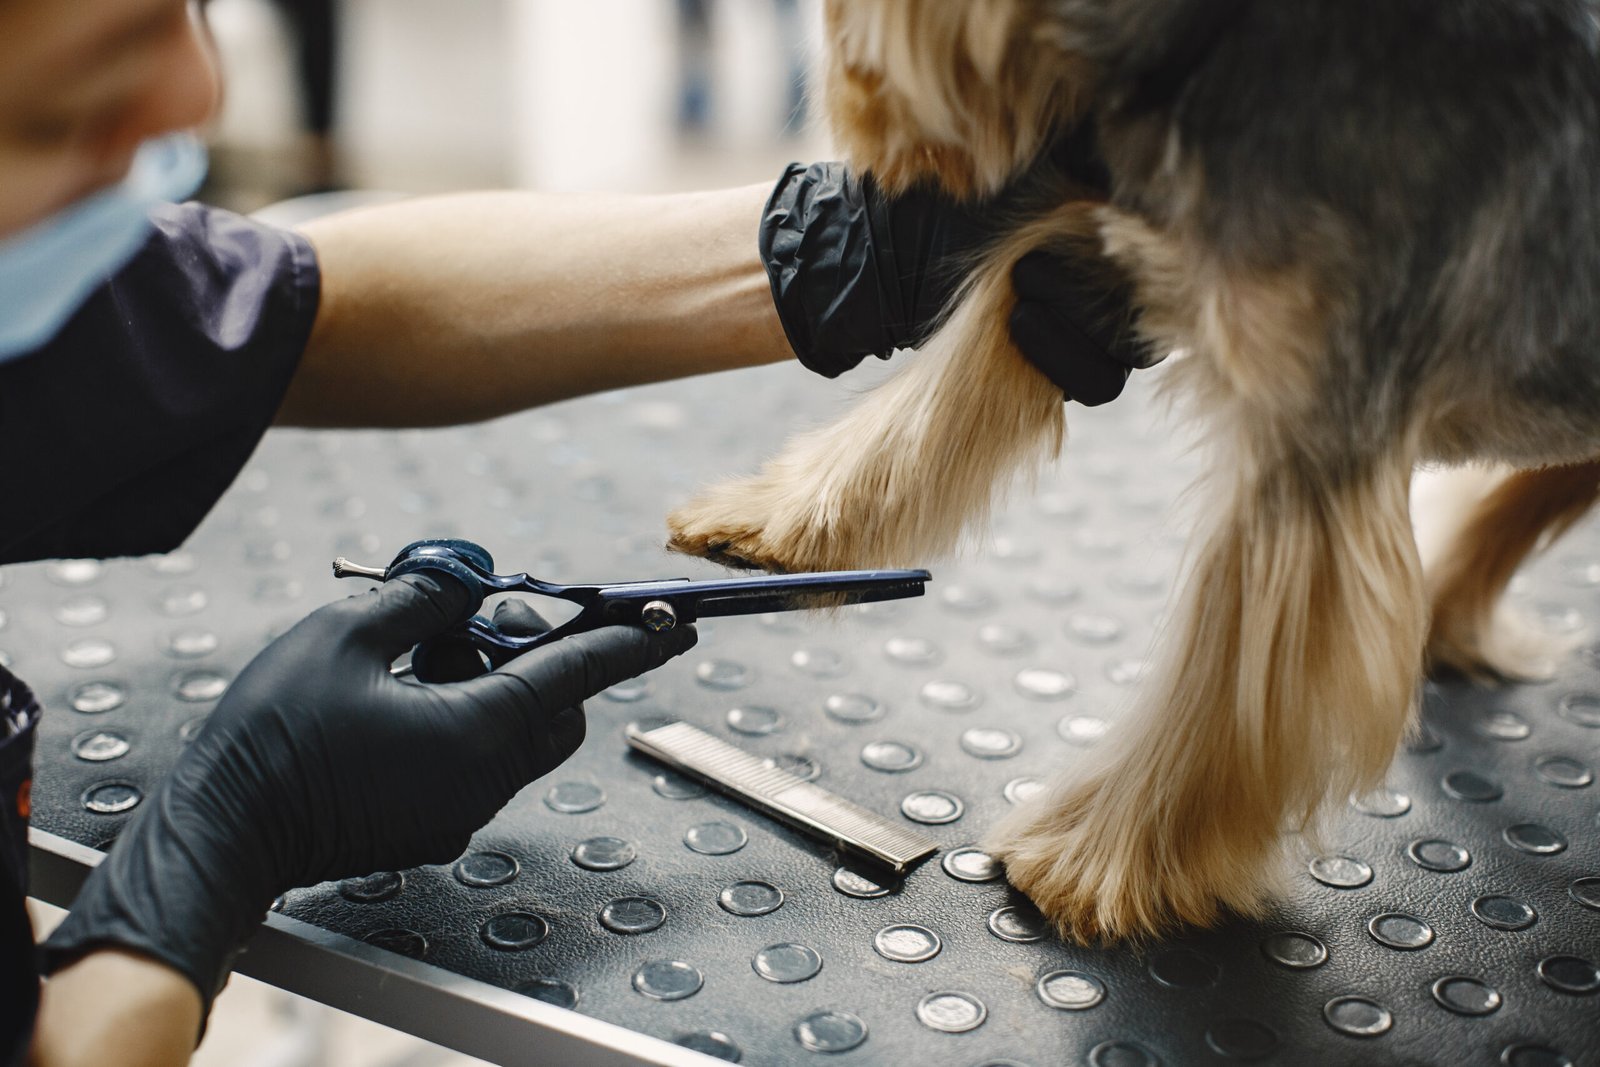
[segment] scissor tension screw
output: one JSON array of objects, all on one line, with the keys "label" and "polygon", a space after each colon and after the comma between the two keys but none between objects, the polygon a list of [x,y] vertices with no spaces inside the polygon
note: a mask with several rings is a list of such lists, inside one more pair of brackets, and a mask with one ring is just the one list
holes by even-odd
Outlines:
[{"label": "scissor tension screw", "polygon": [[676,625],[677,617],[675,610],[669,602],[662,600],[654,600],[646,603],[641,610],[641,622],[648,629],[654,632],[661,632],[673,629]]}]

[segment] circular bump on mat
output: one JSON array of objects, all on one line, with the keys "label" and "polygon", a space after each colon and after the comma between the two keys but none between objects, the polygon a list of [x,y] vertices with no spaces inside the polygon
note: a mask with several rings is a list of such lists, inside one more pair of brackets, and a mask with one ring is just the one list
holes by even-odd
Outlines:
[{"label": "circular bump on mat", "polygon": [[1357,996],[1341,996],[1330,1000],[1324,1005],[1323,1016],[1331,1027],[1340,1033],[1355,1037],[1376,1037],[1388,1032],[1393,1026],[1393,1015],[1387,1008],[1368,998]]},{"label": "circular bump on mat", "polygon": [[1371,937],[1379,943],[1398,950],[1409,951],[1425,948],[1435,940],[1435,931],[1425,920],[1402,913],[1385,913],[1373,917],[1367,924],[1367,929]]},{"label": "circular bump on mat", "polygon": [[1480,714],[1471,720],[1471,729],[1478,735],[1492,740],[1507,741],[1518,741],[1526,739],[1531,733],[1531,726],[1523,717],[1512,711],[1497,709]]},{"label": "circular bump on mat", "polygon": [[570,858],[575,865],[586,870],[601,872],[621,869],[632,863],[637,857],[637,846],[627,840],[610,836],[599,836],[581,841],[573,848]]},{"label": "circular bump on mat", "polygon": [[1159,1067],[1160,1062],[1155,1055],[1143,1046],[1131,1041],[1116,1040],[1101,1043],[1092,1048],[1088,1055],[1088,1067]]},{"label": "circular bump on mat", "polygon": [[725,718],[730,729],[746,736],[767,736],[779,730],[784,723],[780,711],[770,707],[755,705],[748,705],[730,709]]},{"label": "circular bump on mat", "polygon": [[535,913],[515,911],[498,914],[487,919],[480,927],[480,939],[489,947],[503,951],[519,951],[536,946],[545,940],[551,931],[548,921]]},{"label": "circular bump on mat", "polygon": [[891,881],[880,881],[845,867],[838,867],[834,873],[831,880],[834,889],[843,895],[857,899],[874,899],[888,896],[899,891],[900,883]]},{"label": "circular bump on mat", "polygon": [[1504,791],[1500,783],[1475,771],[1467,770],[1456,770],[1445,775],[1441,782],[1442,790],[1453,799],[1474,803],[1488,803],[1501,799]]},{"label": "circular bump on mat", "polygon": [[856,693],[844,693],[829,695],[822,703],[825,713],[836,721],[852,724],[872,722],[882,719],[886,711],[884,705],[870,696]]},{"label": "circular bump on mat", "polygon": [[142,791],[131,783],[116,781],[93,784],[81,794],[81,802],[85,809],[96,814],[117,814],[131,810],[139,804],[142,799]]},{"label": "circular bump on mat", "polygon": [[1536,967],[1538,975],[1545,985],[1556,991],[1572,995],[1589,995],[1600,991],[1600,967],[1590,960],[1574,956],[1562,955],[1545,958]]},{"label": "circular bump on mat", "polygon": [[1009,758],[1016,755],[1021,751],[1023,743],[1021,737],[1012,731],[995,728],[973,728],[965,731],[960,735],[959,742],[961,748],[968,754],[980,759],[993,760]]},{"label": "circular bump on mat", "polygon": [[931,641],[923,638],[902,636],[888,638],[884,645],[884,653],[891,661],[908,666],[931,666],[941,661],[943,657],[940,648]]},{"label": "circular bump on mat", "polygon": [[228,687],[228,679],[216,673],[207,671],[194,671],[179,676],[174,683],[174,694],[179,700],[191,703],[201,703],[215,700],[221,697]]},{"label": "circular bump on mat", "polygon": [[71,642],[61,649],[59,655],[62,662],[68,666],[81,669],[96,668],[108,665],[117,658],[116,648],[110,642],[100,638],[90,637]]},{"label": "circular bump on mat", "polygon": [[848,658],[837,652],[824,648],[803,648],[795,651],[790,658],[791,666],[807,676],[820,679],[830,679],[842,677],[850,672],[851,664]]},{"label": "circular bump on mat", "polygon": [[1206,1030],[1205,1039],[1208,1046],[1218,1054],[1226,1058],[1242,1060],[1256,1060],[1271,1054],[1280,1046],[1278,1036],[1272,1029],[1254,1020],[1239,1018],[1216,1020]]},{"label": "circular bump on mat", "polygon": [[1067,699],[1076,691],[1077,683],[1073,675],[1047,668],[1030,668],[1018,672],[1013,679],[1014,686],[1021,695],[1030,699],[1045,701],[1057,701]]},{"label": "circular bump on mat", "polygon": [[360,903],[375,903],[389,900],[400,894],[406,885],[403,872],[383,871],[364,876],[344,879],[337,883],[337,889],[340,895],[351,902]]},{"label": "circular bump on mat", "polygon": [[1061,719],[1057,726],[1057,733],[1065,741],[1075,746],[1086,747],[1096,744],[1105,736],[1109,728],[1109,723],[1101,718],[1089,715],[1070,715]]},{"label": "circular bump on mat", "polygon": [[979,706],[982,702],[981,694],[977,690],[963,682],[951,680],[931,680],[923,685],[919,691],[919,698],[924,705],[935,709],[951,711],[969,711]]},{"label": "circular bump on mat", "polygon": [[1600,729],[1600,694],[1588,693],[1575,693],[1563,697],[1558,704],[1558,714],[1568,721],[1582,727]]},{"label": "circular bump on mat", "polygon": [[752,967],[757,975],[768,981],[779,984],[793,984],[808,980],[819,973],[823,965],[822,957],[815,949],[799,943],[785,942],[764,947],[756,953],[752,961]]},{"label": "circular bump on mat", "polygon": [[1372,881],[1374,874],[1373,869],[1363,861],[1348,856],[1328,855],[1314,858],[1308,863],[1308,870],[1314,879],[1325,886],[1338,889],[1353,889],[1365,886]]},{"label": "circular bump on mat", "polygon": [[1029,776],[1023,776],[1007,782],[1003,789],[1003,795],[1006,800],[1014,805],[1022,803],[1044,791],[1046,787],[1044,782],[1037,778]]},{"label": "circular bump on mat", "polygon": [[808,1051],[822,1053],[839,1053],[848,1051],[861,1045],[868,1037],[868,1026],[858,1017],[848,1012],[825,1010],[808,1015],[797,1022],[793,1031],[797,1041]]},{"label": "circular bump on mat", "polygon": [[602,695],[605,699],[619,703],[635,703],[643,700],[650,695],[652,688],[650,681],[646,678],[641,677],[620,682],[602,691]]},{"label": "circular bump on mat", "polygon": [[1568,843],[1563,835],[1545,826],[1531,823],[1511,825],[1502,831],[1502,837],[1506,844],[1520,852],[1531,855],[1552,855],[1562,852],[1568,847]]},{"label": "circular bump on mat", "polygon": [[869,768],[886,773],[905,773],[920,767],[924,761],[923,753],[911,744],[889,740],[872,741],[863,747],[860,754],[861,762]]},{"label": "circular bump on mat", "polygon": [[1505,1047],[1500,1054],[1499,1061],[1504,1067],[1573,1067],[1572,1060],[1559,1051],[1548,1046],[1519,1043]]},{"label": "circular bump on mat", "polygon": [[652,777],[651,788],[658,795],[670,800],[683,800],[696,799],[707,795],[708,789],[697,781],[675,771],[662,771]]},{"label": "circular bump on mat", "polygon": [[550,810],[565,814],[580,814],[594,811],[604,805],[606,798],[605,792],[598,784],[581,781],[565,781],[551,786],[544,795],[544,803]]},{"label": "circular bump on mat", "polygon": [[946,1033],[964,1033],[975,1029],[982,1025],[987,1017],[987,1009],[981,1000],[969,993],[954,991],[940,991],[927,994],[917,1005],[915,1011],[918,1021],[930,1029]]},{"label": "circular bump on mat", "polygon": [[966,846],[946,852],[941,862],[942,869],[951,877],[959,881],[971,883],[982,883],[998,880],[1003,874],[1002,867],[993,857],[975,846]]},{"label": "circular bump on mat", "polygon": [[1050,932],[1049,923],[1032,904],[1004,906],[993,911],[987,918],[987,926],[993,935],[1005,941],[1016,943],[1029,943],[1043,940]]},{"label": "circular bump on mat", "polygon": [[1592,910],[1600,911],[1600,876],[1586,876],[1574,880],[1569,887],[1569,895],[1572,900],[1581,905]]},{"label": "circular bump on mat", "polygon": [[71,744],[72,751],[77,758],[89,762],[106,762],[120,758],[130,752],[131,744],[127,737],[117,731],[105,730],[85,732],[74,738]]},{"label": "circular bump on mat", "polygon": [[767,882],[751,880],[736,882],[722,890],[718,898],[719,905],[731,914],[743,917],[759,917],[775,911],[784,903],[785,898],[781,889]]},{"label": "circular bump on mat", "polygon": [[1535,774],[1542,780],[1559,788],[1572,789],[1585,788],[1594,782],[1594,773],[1585,763],[1573,758],[1564,756],[1546,756],[1537,760],[1534,765]]},{"label": "circular bump on mat", "polygon": [[786,753],[762,760],[765,766],[780,770],[804,781],[814,781],[821,776],[821,766],[813,758],[795,753]]},{"label": "circular bump on mat", "polygon": [[1147,965],[1150,976],[1163,985],[1176,988],[1199,988],[1215,984],[1222,973],[1220,965],[1213,960],[1195,951],[1184,948],[1177,948],[1158,953],[1149,960]]},{"label": "circular bump on mat", "polygon": [[1328,960],[1328,949],[1322,941],[1311,934],[1295,931],[1286,931],[1270,935],[1261,942],[1261,951],[1266,958],[1281,966],[1297,970],[1315,969]]},{"label": "circular bump on mat", "polygon": [[712,821],[690,827],[685,833],[683,840],[686,847],[697,853],[705,855],[728,855],[741,850],[747,843],[748,837],[745,831],[737,825],[722,821]]},{"label": "circular bump on mat", "polygon": [[1034,641],[1026,632],[1014,626],[997,622],[984,624],[977,630],[976,639],[979,646],[989,653],[1000,656],[1018,656],[1034,648]]},{"label": "circular bump on mat", "polygon": [[678,1035],[672,1039],[674,1044],[725,1062],[736,1063],[742,1061],[743,1051],[725,1032],[712,1030],[702,1030]]},{"label": "circular bump on mat", "polygon": [[1042,975],[1035,984],[1035,991],[1040,1000],[1049,1007],[1062,1010],[1079,1011],[1091,1009],[1103,1002],[1106,997],[1106,987],[1099,979],[1086,973],[1068,970],[1055,970]]},{"label": "circular bump on mat", "polygon": [[117,683],[101,681],[92,681],[75,686],[68,694],[68,703],[75,711],[85,714],[102,714],[116,709],[125,703],[127,695],[125,689]]},{"label": "circular bump on mat", "polygon": [[964,802],[953,794],[932,790],[913,793],[905,797],[901,804],[901,812],[907,818],[922,824],[939,825],[951,823],[960,819],[965,810]]},{"label": "circular bump on mat", "polygon": [[665,906],[651,897],[630,896],[609,900],[600,910],[598,918],[602,926],[615,933],[626,935],[635,935],[651,932],[662,926],[668,916]]},{"label": "circular bump on mat", "polygon": [[467,854],[457,861],[453,868],[454,875],[461,884],[471,887],[490,887],[505,884],[515,879],[520,871],[520,864],[515,858],[505,853],[496,851],[482,851]]},{"label": "circular bump on mat", "polygon": [[905,963],[917,963],[924,962],[938,955],[942,948],[942,941],[934,931],[916,924],[897,924],[880,929],[873,937],[873,947],[880,956],[891,961]]},{"label": "circular bump on mat", "polygon": [[707,688],[720,691],[730,691],[746,688],[754,679],[753,669],[735,661],[714,659],[701,662],[695,669],[695,675],[698,683]]},{"label": "circular bump on mat", "polygon": [[1467,1016],[1486,1016],[1498,1010],[1503,1003],[1499,991],[1479,980],[1468,976],[1452,975],[1439,978],[1431,985],[1431,992],[1434,999],[1440,1006],[1454,1013]]},{"label": "circular bump on mat", "polygon": [[1352,795],[1349,801],[1352,808],[1363,814],[1379,818],[1396,818],[1410,812],[1412,805],[1411,798],[1407,794],[1384,787],[1363,795]]},{"label": "circular bump on mat", "polygon": [[514,988],[514,992],[557,1007],[570,1010],[575,1007],[579,999],[577,989],[569,983],[557,979],[544,977],[535,977],[519,984]]},{"label": "circular bump on mat", "polygon": [[1532,926],[1537,920],[1537,913],[1531,905],[1519,899],[1503,895],[1485,895],[1477,898],[1470,904],[1470,910],[1474,917],[1490,928],[1505,931],[1519,931]]},{"label": "circular bump on mat", "polygon": [[1470,852],[1460,845],[1440,839],[1417,839],[1406,845],[1405,853],[1415,864],[1423,869],[1439,873],[1454,873],[1465,869],[1473,862]]},{"label": "circular bump on mat", "polygon": [[673,1001],[685,999],[695,994],[703,987],[704,979],[700,971],[690,963],[678,960],[652,960],[644,963],[633,973],[632,984],[635,990],[648,998],[660,1001]]}]

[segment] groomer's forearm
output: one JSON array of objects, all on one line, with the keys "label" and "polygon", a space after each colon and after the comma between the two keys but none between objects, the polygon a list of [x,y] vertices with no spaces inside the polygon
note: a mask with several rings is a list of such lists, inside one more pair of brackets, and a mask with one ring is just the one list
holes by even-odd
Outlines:
[{"label": "groomer's forearm", "polygon": [[117,949],[105,949],[91,953],[55,974],[44,986],[29,1061],[30,1067],[99,1067],[111,1063],[123,1067],[178,1067],[189,1062],[199,1032],[201,1005],[199,994],[190,981],[177,971],[150,958]]},{"label": "groomer's forearm", "polygon": [[323,426],[421,426],[477,420],[587,393],[791,358],[756,247],[756,229],[768,186],[656,197],[502,192],[435,197],[361,210],[316,221],[303,228],[318,254],[323,280],[322,302],[308,347],[279,415],[280,424]]}]

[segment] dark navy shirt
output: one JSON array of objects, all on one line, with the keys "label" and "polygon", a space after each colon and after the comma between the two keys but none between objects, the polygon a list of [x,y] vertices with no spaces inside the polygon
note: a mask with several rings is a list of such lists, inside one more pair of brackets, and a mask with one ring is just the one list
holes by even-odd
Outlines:
[{"label": "dark navy shirt", "polygon": [[[309,335],[318,304],[320,279],[312,247],[302,237],[215,209],[191,203],[154,210],[155,233],[135,258],[95,294],[46,348],[0,365],[0,563],[50,558],[106,557],[168,551],[179,546],[233,480],[273,420]],[[36,1009],[38,985],[26,912],[26,832],[33,729],[39,713],[27,688],[0,668],[0,908],[0,1065],[24,1063]]]}]

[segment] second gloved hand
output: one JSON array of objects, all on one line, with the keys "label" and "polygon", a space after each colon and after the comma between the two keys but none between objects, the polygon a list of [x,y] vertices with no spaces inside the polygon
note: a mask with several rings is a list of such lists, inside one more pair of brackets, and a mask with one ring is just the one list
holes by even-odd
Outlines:
[{"label": "second gloved hand", "polygon": [[410,685],[390,675],[389,665],[400,653],[462,621],[472,609],[461,585],[410,574],[314,613],[258,656],[236,680],[189,749],[127,827],[45,947],[45,963],[52,971],[99,945],[119,946],[153,956],[189,976],[207,1002],[219,989],[233,953],[280,892],[325,880],[450,861],[518,790],[558,766],[576,750],[586,733],[580,702],[605,688],[660,665],[695,644],[692,626],[655,635],[633,627],[611,627],[580,634],[521,656],[498,670],[450,685]]},{"label": "second gloved hand", "polygon": [[[759,246],[784,334],[803,365],[831,379],[851,369],[869,354],[886,359],[896,349],[918,347],[932,335],[974,260],[974,254],[1015,224],[1016,206],[1004,192],[991,200],[963,204],[925,186],[891,197],[868,175],[857,175],[840,162],[788,166],[769,199],[758,230]],[[1019,304],[1011,322],[1012,339],[1023,355],[1063,390],[1064,398],[1094,406],[1118,396],[1130,369],[1149,364],[1146,348],[1132,328],[1135,316],[1126,287],[1104,285],[1104,265],[1039,251],[1020,260],[1013,278]],[[1083,185],[1098,186],[1106,180],[1088,135],[1068,137],[1052,149],[1048,162]]]}]

